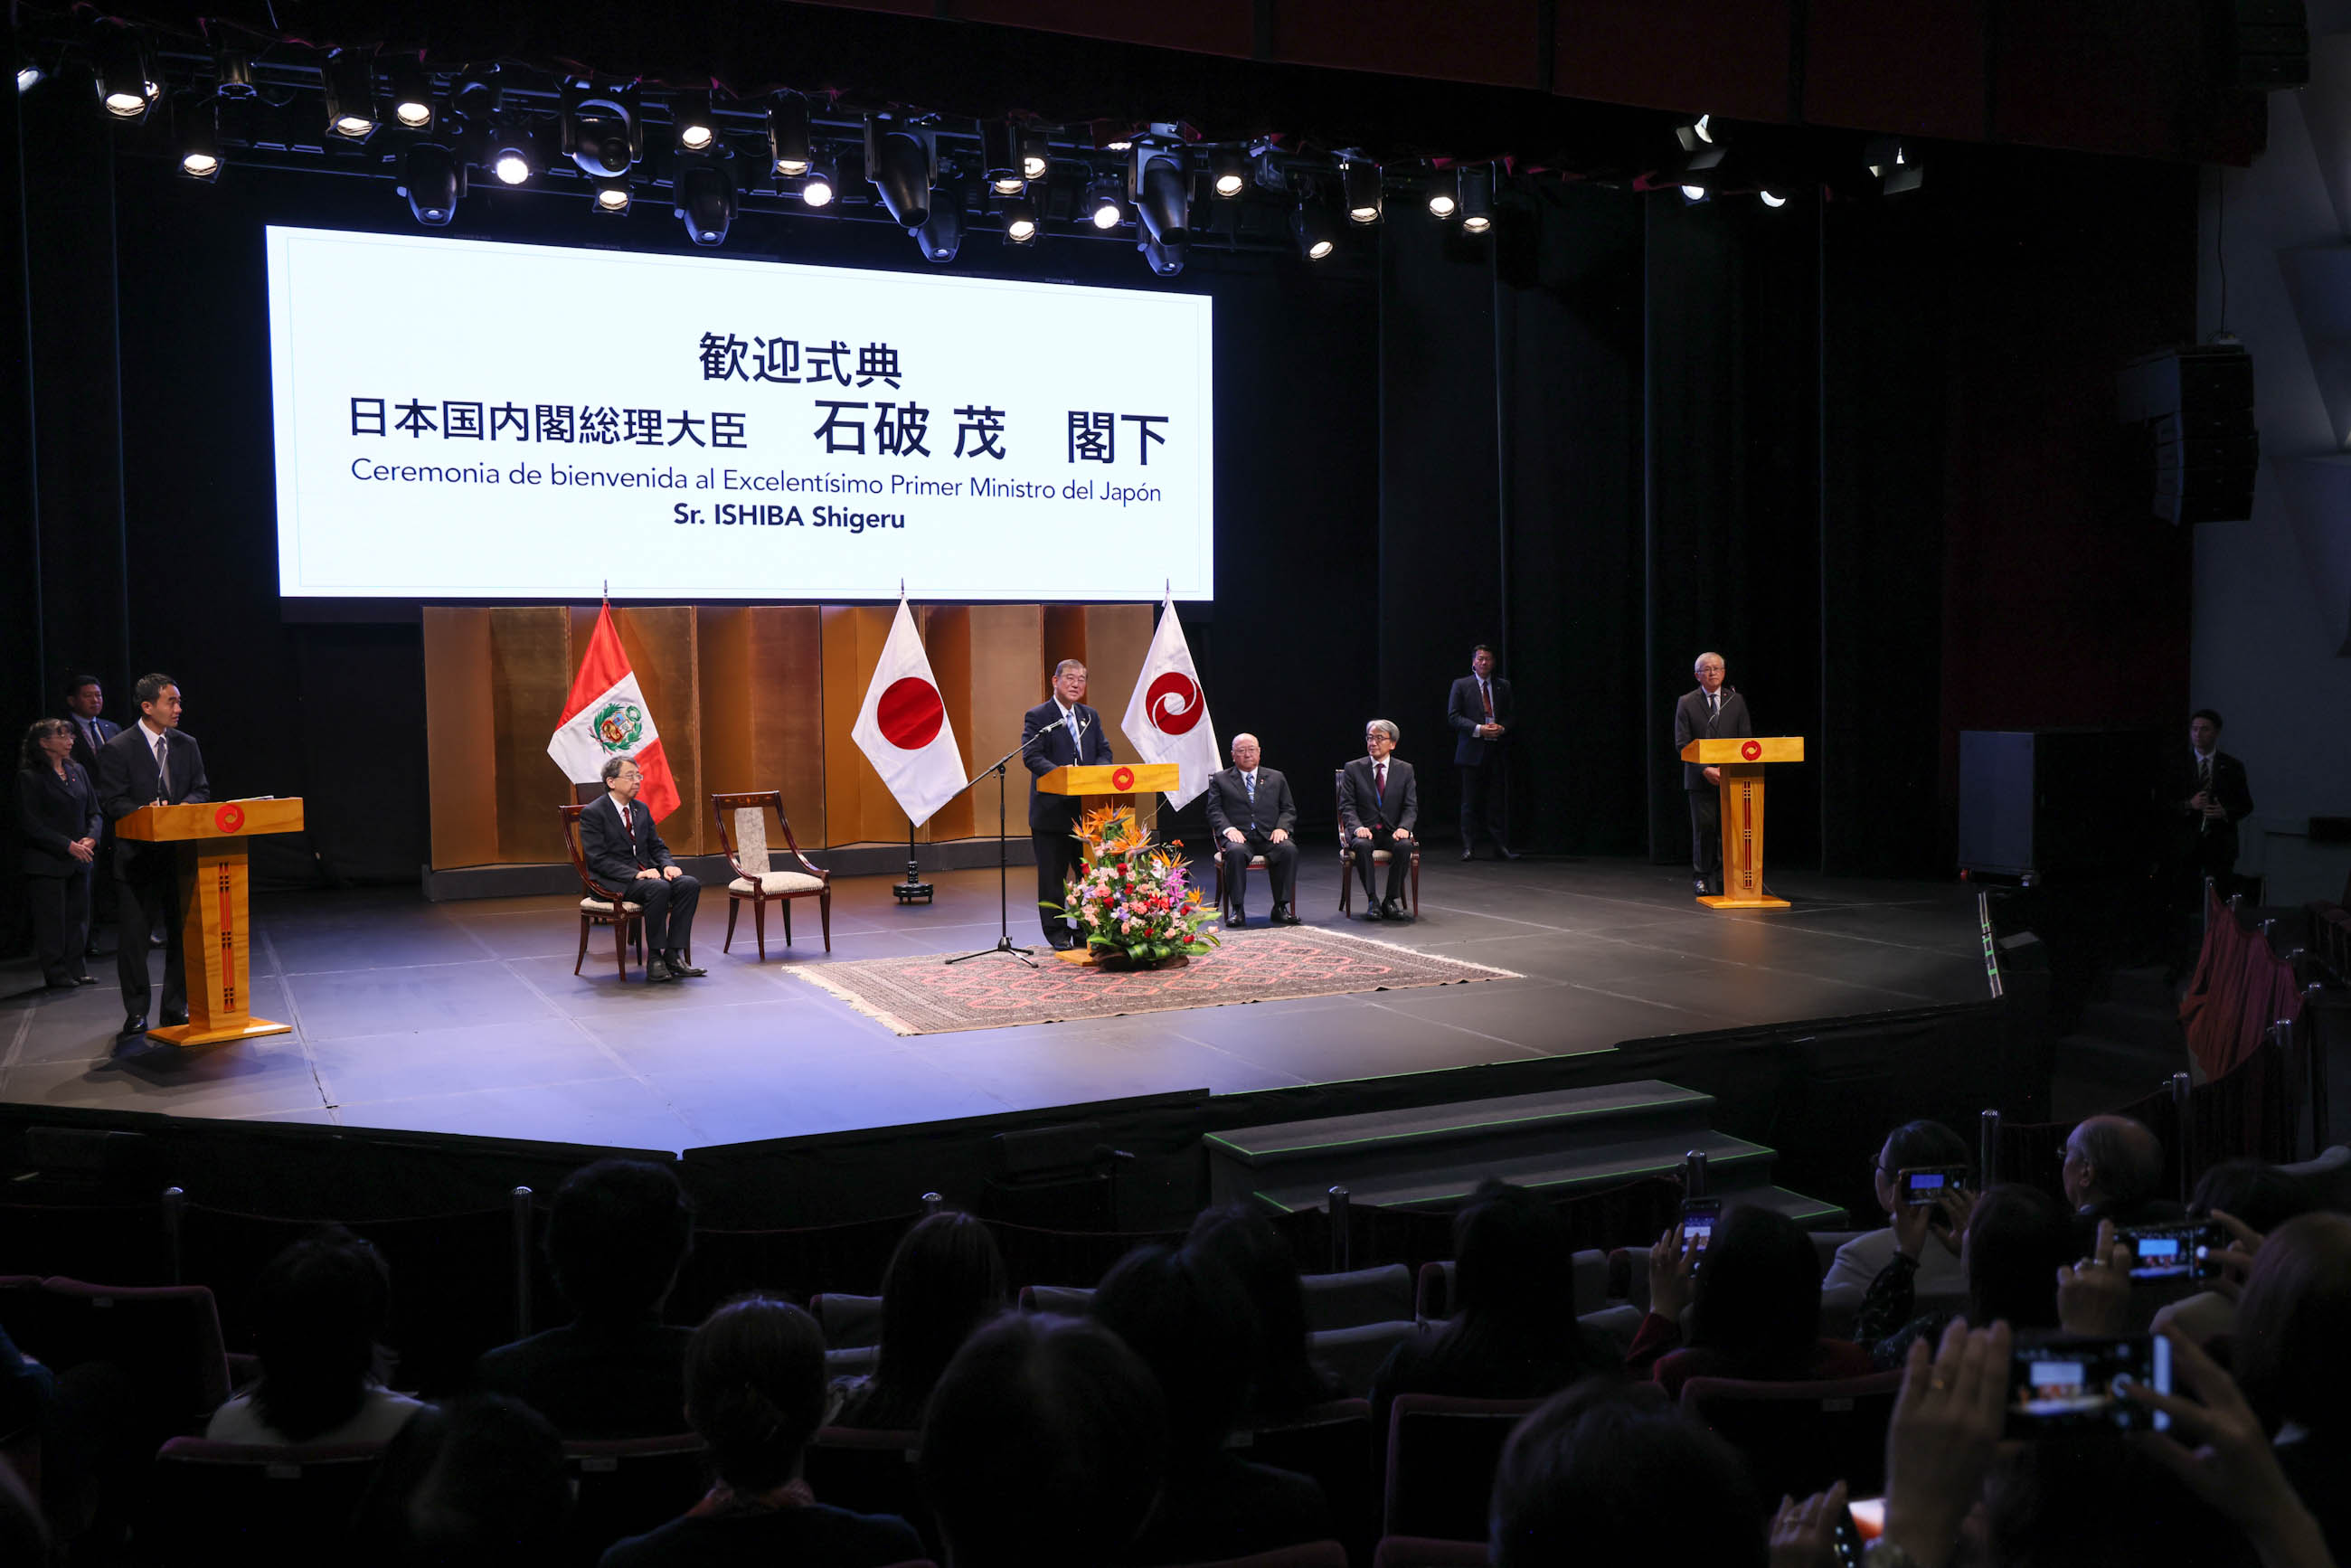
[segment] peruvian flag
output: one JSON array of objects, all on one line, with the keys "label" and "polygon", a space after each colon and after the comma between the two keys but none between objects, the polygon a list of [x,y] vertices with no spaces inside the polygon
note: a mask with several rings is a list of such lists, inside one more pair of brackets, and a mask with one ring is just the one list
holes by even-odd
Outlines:
[{"label": "peruvian flag", "polygon": [[967,786],[967,777],[943,700],[904,594],[895,619],[852,731],[852,737],[914,824],[919,826]]},{"label": "peruvian flag", "polygon": [[1154,638],[1121,726],[1144,761],[1181,765],[1179,789],[1165,792],[1172,807],[1179,810],[1207,789],[1210,777],[1221,767],[1221,756],[1196,670],[1171,596],[1165,602]]},{"label": "peruvian flag", "polygon": [[644,776],[638,799],[656,823],[676,809],[681,801],[658,733],[614,626],[608,601],[602,607],[566,704],[561,721],[550,738],[548,753],[573,783],[599,783],[605,760],[615,754],[633,758]]}]

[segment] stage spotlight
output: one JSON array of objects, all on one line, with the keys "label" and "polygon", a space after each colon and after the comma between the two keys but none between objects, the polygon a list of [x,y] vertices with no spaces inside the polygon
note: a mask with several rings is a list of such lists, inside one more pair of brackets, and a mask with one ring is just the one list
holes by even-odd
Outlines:
[{"label": "stage spotlight", "polygon": [[799,178],[809,174],[812,159],[810,101],[798,92],[783,91],[772,96],[767,114],[772,172],[782,178]]},{"label": "stage spotlight", "polygon": [[1089,222],[1099,230],[1107,231],[1117,226],[1124,218],[1122,183],[1114,179],[1102,178],[1094,181],[1088,186],[1083,210]]},{"label": "stage spotlight", "polygon": [[1759,198],[1766,208],[1778,209],[1787,205],[1789,198],[1768,188],[1759,190]]},{"label": "stage spotlight", "polygon": [[1291,232],[1302,256],[1309,260],[1321,260],[1328,257],[1335,248],[1335,234],[1331,214],[1319,204],[1303,203],[1293,211],[1290,219]]},{"label": "stage spotlight", "polygon": [[18,68],[16,74],[17,91],[22,94],[29,91],[45,78],[45,73],[36,65],[27,64]]},{"label": "stage spotlight", "polygon": [[675,146],[682,151],[697,153],[709,152],[717,142],[716,122],[711,110],[711,94],[705,89],[680,93],[673,110],[673,129]]},{"label": "stage spotlight", "polygon": [[451,222],[466,184],[465,165],[445,147],[425,142],[410,149],[403,161],[401,193],[407,198],[416,221],[427,226],[444,226]]},{"label": "stage spotlight", "polygon": [[392,119],[402,128],[413,131],[424,131],[432,128],[435,113],[430,78],[414,57],[403,57],[393,61],[388,68]]},{"label": "stage spotlight", "polygon": [[1021,194],[1028,179],[1022,172],[1017,135],[1012,125],[1006,121],[982,121],[979,125],[983,166],[988,187],[995,195],[1005,199]]},{"label": "stage spotlight", "polygon": [[1286,169],[1281,161],[1278,150],[1270,141],[1261,140],[1250,145],[1248,153],[1254,181],[1259,188],[1275,193],[1287,195],[1289,192]]},{"label": "stage spotlight", "polygon": [[497,65],[469,67],[452,78],[448,99],[451,110],[476,129],[493,116],[502,101],[502,87],[499,81]]},{"label": "stage spotlight", "polygon": [[219,149],[217,107],[208,106],[193,113],[190,127],[182,139],[179,168],[183,176],[203,183],[216,183],[224,166]]},{"label": "stage spotlight", "polygon": [[1182,151],[1177,147],[1156,141],[1138,144],[1133,170],[1133,198],[1144,231],[1163,246],[1180,247],[1188,242],[1188,187]]},{"label": "stage spotlight", "polygon": [[220,99],[236,101],[251,99],[257,97],[252,76],[252,62],[250,55],[238,51],[224,51],[215,57],[214,66],[215,72],[214,97]]},{"label": "stage spotlight", "polygon": [[1164,244],[1146,234],[1138,243],[1138,247],[1155,276],[1162,277],[1172,277],[1179,275],[1184,267],[1183,246]]},{"label": "stage spotlight", "polygon": [[926,260],[941,266],[955,261],[963,235],[963,194],[956,185],[952,183],[935,191],[926,220],[913,231]]},{"label": "stage spotlight", "polygon": [[1353,224],[1365,225],[1379,223],[1383,214],[1383,197],[1380,168],[1377,164],[1351,160],[1342,164],[1342,182],[1349,219]]},{"label": "stage spotlight", "polygon": [[829,162],[813,160],[799,187],[803,202],[810,208],[822,208],[831,204],[838,193],[838,179]]},{"label": "stage spotlight", "polygon": [[643,155],[643,131],[634,84],[606,89],[599,89],[592,80],[581,79],[565,83],[560,126],[563,152],[585,176],[601,181],[622,180]]},{"label": "stage spotlight", "polygon": [[528,130],[503,120],[494,125],[486,144],[483,162],[498,181],[509,186],[523,184],[537,172],[538,162]]},{"label": "stage spotlight", "polygon": [[880,117],[869,117],[866,125],[866,162],[869,181],[874,185],[892,218],[907,230],[919,229],[930,216],[937,163],[935,141],[924,132],[891,126]]},{"label": "stage spotlight", "polygon": [[1429,185],[1426,195],[1427,208],[1432,216],[1440,220],[1448,220],[1456,216],[1458,210],[1458,179],[1451,175],[1439,174]]},{"label": "stage spotlight", "polygon": [[721,164],[708,160],[682,160],[676,182],[674,213],[682,220],[691,241],[701,246],[716,246],[723,244],[737,211],[737,198],[731,177]]},{"label": "stage spotlight", "polygon": [[1122,138],[1108,141],[1104,145],[1106,151],[1123,153],[1132,150],[1134,143],[1131,138]]},{"label": "stage spotlight", "polygon": [[1005,243],[1019,246],[1034,245],[1039,234],[1039,225],[1036,207],[1033,202],[1024,197],[1006,204],[1003,212]]},{"label": "stage spotlight", "polygon": [[592,203],[592,211],[601,215],[622,216],[627,214],[632,204],[632,192],[626,178],[598,182]]},{"label": "stage spotlight", "polygon": [[1023,131],[1019,138],[1019,167],[1024,180],[1031,183],[1045,180],[1050,171],[1050,162],[1049,141],[1041,131]]},{"label": "stage spotlight", "polygon": [[1702,114],[1693,122],[1677,126],[1676,135],[1685,152],[1693,152],[1714,142],[1715,135],[1709,115]]},{"label": "stage spotlight", "polygon": [[1708,201],[1710,193],[1705,185],[1695,183],[1684,183],[1678,188],[1687,204],[1698,204]]},{"label": "stage spotlight", "polygon": [[1493,224],[1493,170],[1490,164],[1463,165],[1458,169],[1456,187],[1458,209],[1464,232],[1475,235],[1489,233]]},{"label": "stage spotlight", "polygon": [[349,141],[364,141],[376,129],[373,84],[372,56],[349,47],[334,50],[322,68],[327,132],[331,136]]},{"label": "stage spotlight", "polygon": [[138,35],[126,25],[103,24],[96,40],[95,87],[103,110],[112,119],[135,121],[143,119],[161,90],[150,74],[146,53]]},{"label": "stage spotlight", "polygon": [[1238,149],[1224,149],[1216,152],[1211,158],[1212,190],[1217,197],[1226,199],[1237,198],[1249,183],[1250,175],[1248,160],[1244,152]]}]

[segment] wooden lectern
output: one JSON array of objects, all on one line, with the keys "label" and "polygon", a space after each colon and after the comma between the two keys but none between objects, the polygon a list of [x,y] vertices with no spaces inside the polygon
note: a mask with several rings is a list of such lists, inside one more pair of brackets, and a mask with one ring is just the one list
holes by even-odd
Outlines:
[{"label": "wooden lectern", "polygon": [[1037,788],[1042,792],[1078,797],[1081,812],[1107,804],[1131,809],[1139,830],[1148,833],[1155,825],[1157,794],[1181,787],[1180,765],[1137,763],[1089,766],[1069,765],[1056,768],[1039,778]]},{"label": "wooden lectern", "polygon": [[1779,909],[1791,907],[1788,901],[1767,895],[1762,883],[1765,799],[1764,770],[1768,764],[1804,760],[1803,739],[1800,737],[1694,739],[1679,754],[1684,761],[1719,768],[1720,830],[1724,894],[1699,896],[1698,902],[1717,909]]},{"label": "wooden lectern", "polygon": [[[250,1016],[248,878],[246,839],[253,835],[301,831],[305,824],[302,800],[292,798],[145,806],[117,821],[114,832],[124,841],[177,844],[184,903],[183,942],[188,990],[189,1023],[150,1030],[148,1038],[188,1047],[291,1031],[292,1026]],[[145,942],[145,935],[125,932],[123,939]]]}]

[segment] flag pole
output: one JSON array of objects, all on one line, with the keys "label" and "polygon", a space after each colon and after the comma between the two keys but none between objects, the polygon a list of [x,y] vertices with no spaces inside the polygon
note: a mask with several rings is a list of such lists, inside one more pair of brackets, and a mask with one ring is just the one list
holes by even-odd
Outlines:
[{"label": "flag pole", "polygon": [[892,885],[892,893],[901,905],[919,902],[929,904],[933,901],[934,888],[929,883],[918,880],[918,864],[916,852],[915,826],[909,816],[907,823],[907,851],[906,875],[903,882]]}]

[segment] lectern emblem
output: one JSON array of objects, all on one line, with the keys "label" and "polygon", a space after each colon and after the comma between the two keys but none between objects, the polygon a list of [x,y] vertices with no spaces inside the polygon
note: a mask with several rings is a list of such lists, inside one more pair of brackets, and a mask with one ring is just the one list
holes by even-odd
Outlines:
[{"label": "lectern emblem", "polygon": [[215,811],[214,820],[216,829],[223,833],[234,834],[240,831],[245,821],[245,814],[240,806],[233,802],[221,805]]},{"label": "lectern emblem", "polygon": [[1134,781],[1134,776],[1132,768],[1122,766],[1115,769],[1112,776],[1112,782],[1115,789],[1124,791],[1132,789]]},{"label": "lectern emblem", "polygon": [[1740,756],[1747,761],[1754,761],[1760,758],[1762,749],[1759,742],[1750,739],[1743,744],[1740,749]]},{"label": "lectern emblem", "polygon": [[632,751],[636,746],[643,730],[643,714],[635,704],[615,700],[595,714],[592,723],[593,733],[599,744],[609,752]]}]

